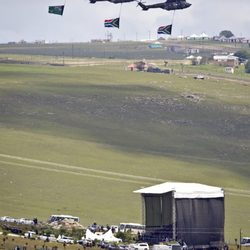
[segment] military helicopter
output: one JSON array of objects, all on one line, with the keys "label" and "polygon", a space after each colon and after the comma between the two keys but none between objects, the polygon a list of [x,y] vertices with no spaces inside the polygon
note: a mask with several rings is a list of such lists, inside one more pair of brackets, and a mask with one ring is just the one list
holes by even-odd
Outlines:
[{"label": "military helicopter", "polygon": [[103,1],[107,1],[115,4],[122,3],[132,2],[136,0],[89,0],[91,4],[92,3],[93,4],[97,2]]},{"label": "military helicopter", "polygon": [[184,9],[189,7],[192,5],[189,3],[185,1],[187,0],[166,0],[165,2],[161,3],[154,4],[150,5],[146,5],[141,2],[138,2],[138,5],[145,11],[151,8],[160,8],[168,11],[175,10]]}]

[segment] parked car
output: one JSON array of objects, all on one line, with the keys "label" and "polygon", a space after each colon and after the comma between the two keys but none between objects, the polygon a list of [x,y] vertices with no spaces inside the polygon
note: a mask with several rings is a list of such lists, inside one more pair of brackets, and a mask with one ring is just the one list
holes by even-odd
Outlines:
[{"label": "parked car", "polygon": [[59,235],[57,239],[57,242],[61,243],[72,244],[74,243],[74,241],[72,237],[70,237],[62,235],[63,236]]},{"label": "parked car", "polygon": [[119,250],[118,246],[114,244],[109,244],[108,246],[108,250]]},{"label": "parked car", "polygon": [[16,219],[16,222],[20,224],[30,225],[34,225],[34,221],[29,219],[21,218],[20,219]]},{"label": "parked car", "polygon": [[101,241],[98,245],[99,247],[105,249],[109,247],[109,243],[104,241]]},{"label": "parked car", "polygon": [[128,245],[118,245],[118,249],[121,250],[129,250],[129,249]]},{"label": "parked car", "polygon": [[133,244],[129,245],[129,250],[149,250],[149,246],[148,243],[144,242],[142,243]]},{"label": "parked car", "polygon": [[22,230],[18,228],[17,228],[13,227],[15,228],[10,228],[11,233],[16,234],[22,234]]},{"label": "parked car", "polygon": [[243,237],[241,240],[241,246],[250,246],[250,237]]},{"label": "parked car", "polygon": [[57,238],[52,234],[48,235],[40,235],[39,238],[41,240],[49,242],[56,242],[57,240]]},{"label": "parked car", "polygon": [[2,216],[4,217],[0,217],[0,221],[14,223],[12,222],[16,222],[16,219],[13,218],[8,216]]},{"label": "parked car", "polygon": [[24,235],[25,238],[35,238],[36,234],[36,232],[32,231],[27,231]]},{"label": "parked car", "polygon": [[195,78],[193,79],[203,80],[206,78],[202,75],[197,75],[193,77]]},{"label": "parked car", "polygon": [[93,245],[93,244],[92,240],[82,238],[82,239],[77,241],[77,243],[83,246],[92,247]]}]

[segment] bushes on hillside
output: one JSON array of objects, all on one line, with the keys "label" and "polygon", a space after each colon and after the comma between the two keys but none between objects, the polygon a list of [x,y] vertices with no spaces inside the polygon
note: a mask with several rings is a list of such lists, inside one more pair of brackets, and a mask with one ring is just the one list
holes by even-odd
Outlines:
[{"label": "bushes on hillside", "polygon": [[235,51],[234,55],[242,59],[246,59],[244,60],[250,59],[250,52],[246,50],[240,50],[236,52]]},{"label": "bushes on hillside", "polygon": [[245,71],[246,73],[250,73],[250,60],[248,60],[248,61],[245,65]]}]

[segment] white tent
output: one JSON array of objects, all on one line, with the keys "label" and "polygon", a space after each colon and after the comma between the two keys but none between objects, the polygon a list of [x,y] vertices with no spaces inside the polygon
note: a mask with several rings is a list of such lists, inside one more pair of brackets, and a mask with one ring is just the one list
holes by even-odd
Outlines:
[{"label": "white tent", "polygon": [[111,230],[111,229],[105,233],[101,234],[92,233],[88,228],[86,231],[86,239],[92,240],[96,240],[108,242],[122,242],[122,240],[121,239],[114,236]]}]

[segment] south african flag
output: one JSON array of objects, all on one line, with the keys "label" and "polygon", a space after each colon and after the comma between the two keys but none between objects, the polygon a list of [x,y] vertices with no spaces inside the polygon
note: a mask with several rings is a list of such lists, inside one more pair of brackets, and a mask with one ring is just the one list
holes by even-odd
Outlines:
[{"label": "south african flag", "polygon": [[163,26],[159,27],[157,33],[160,34],[164,34],[171,35],[172,29],[172,25],[166,25],[168,26]]},{"label": "south african flag", "polygon": [[119,24],[120,18],[117,18],[113,19],[109,19],[104,21],[104,26],[109,28],[113,28],[114,27],[119,29]]}]

